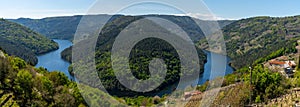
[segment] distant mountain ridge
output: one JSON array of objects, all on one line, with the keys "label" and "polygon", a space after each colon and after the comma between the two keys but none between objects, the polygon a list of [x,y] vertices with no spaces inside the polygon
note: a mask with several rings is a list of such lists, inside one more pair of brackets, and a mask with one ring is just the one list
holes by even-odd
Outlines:
[{"label": "distant mountain ridge", "polygon": [[[96,18],[97,20],[95,21],[101,21],[96,23],[105,24],[105,21],[100,19],[106,19],[112,17],[111,20],[118,17],[124,16],[126,15],[117,15],[111,16],[113,15],[100,14],[102,15],[80,15],[70,16],[56,17],[52,17],[40,19],[21,18],[17,19],[7,19],[9,20],[23,25],[52,39],[60,39],[73,40],[74,35],[77,29],[77,27],[82,17],[89,18],[93,22]],[[183,16],[163,15],[143,15],[146,16],[155,16],[165,18],[177,22],[176,24],[186,25],[186,28],[190,28],[189,32],[188,33],[200,34],[201,30],[194,29],[196,28],[196,27],[188,25],[192,23],[186,22],[187,20],[192,19],[199,23],[209,22],[210,21],[201,20],[187,16]],[[221,28],[235,21],[233,20],[222,20],[218,21]],[[94,23],[88,23],[92,26],[90,27],[96,27],[100,25],[94,25]],[[192,37],[192,39],[199,40],[199,37]]]}]

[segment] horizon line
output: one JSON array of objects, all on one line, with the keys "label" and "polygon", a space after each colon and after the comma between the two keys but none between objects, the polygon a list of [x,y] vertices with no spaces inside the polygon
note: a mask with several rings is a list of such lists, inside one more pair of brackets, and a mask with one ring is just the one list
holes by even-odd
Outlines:
[{"label": "horizon line", "polygon": [[63,17],[67,17],[82,16],[87,16],[92,15],[90,16],[103,15],[115,15],[132,16],[138,16],[155,15],[159,15],[180,16],[186,16],[194,18],[201,20],[239,20],[251,18],[260,17],[265,17],[280,18],[291,17],[300,16],[300,15],[293,15],[279,16],[265,15],[261,15],[249,16],[238,18],[219,18],[219,19],[216,17],[214,17],[218,19],[203,19],[191,16],[187,14],[146,14],[142,15],[144,14],[139,15],[125,14],[108,14],[102,13],[104,14],[71,14],[67,15],[69,14],[61,15],[54,15],[42,17],[37,18],[31,17],[26,17],[10,18],[3,18],[2,16],[2,19],[10,20],[25,19],[32,19],[37,20],[49,18]]}]

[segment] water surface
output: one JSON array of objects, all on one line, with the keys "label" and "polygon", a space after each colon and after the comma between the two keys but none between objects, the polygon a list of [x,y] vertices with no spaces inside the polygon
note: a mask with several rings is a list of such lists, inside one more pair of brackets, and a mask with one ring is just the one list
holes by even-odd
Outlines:
[{"label": "water surface", "polygon": [[[189,80],[185,83],[182,84],[185,86],[177,86],[171,85],[168,89],[160,91],[160,92],[154,94],[161,96],[168,93],[171,93],[174,88],[176,87],[180,89],[184,88],[184,87],[192,85],[192,86],[204,84],[207,80],[211,80],[219,76],[223,76],[229,74],[230,74],[234,71],[233,68],[228,65],[228,63],[230,60],[230,58],[226,56],[206,51],[205,52],[207,55],[207,61],[204,66],[204,71],[197,80]],[[74,80],[74,76],[73,78],[68,71],[68,66],[69,68],[70,63],[66,61],[61,58],[61,52],[65,49],[71,46],[72,46],[72,42],[71,42],[67,40],[59,40],[55,39],[53,40],[59,44],[59,49],[55,51],[49,52],[49,53],[38,56],[38,63],[35,67],[43,67],[50,71],[59,71],[65,73],[69,78]],[[213,63],[215,64],[213,65],[212,66],[212,61],[217,61]]]},{"label": "water surface", "polygon": [[43,67],[47,69],[47,70],[51,72],[54,71],[59,71],[65,73],[70,79],[74,79],[73,78],[68,71],[68,66],[69,68],[70,63],[66,61],[61,58],[61,52],[65,49],[71,46],[72,46],[72,42],[71,42],[67,40],[62,40],[54,39],[54,41],[58,43],[59,47],[59,49],[45,54],[41,55],[38,56],[38,64],[34,67]]},{"label": "water surface", "polygon": [[[207,57],[207,61],[204,66],[204,71],[202,74],[198,74],[200,75],[198,79],[194,80],[187,80],[183,82],[182,82],[180,86],[177,86],[178,84],[171,85],[171,86],[164,90],[159,91],[158,93],[154,93],[153,95],[163,96],[163,95],[172,93],[175,88],[178,89],[184,89],[189,86],[193,86],[200,85],[204,84],[206,81],[215,79],[217,77],[222,77],[228,74],[229,74],[233,73],[234,69],[230,66],[229,67],[230,58],[224,55],[219,54],[207,51],[203,51],[206,53]],[[213,62],[214,61],[216,62]]]}]

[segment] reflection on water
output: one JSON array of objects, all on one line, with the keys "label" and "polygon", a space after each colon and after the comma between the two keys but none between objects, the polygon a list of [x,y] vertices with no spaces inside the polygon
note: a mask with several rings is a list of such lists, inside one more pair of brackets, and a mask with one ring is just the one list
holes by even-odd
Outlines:
[{"label": "reflection on water", "polygon": [[[175,88],[179,89],[183,89],[188,86],[194,86],[204,84],[206,81],[214,79],[217,77],[218,77],[233,73],[233,68],[229,66],[229,64],[230,58],[226,56],[219,54],[207,51],[203,51],[207,54],[207,61],[204,66],[204,71],[199,77],[197,80],[188,80],[183,82],[182,81],[180,86],[171,85],[168,89],[160,91],[161,92],[155,93],[155,94],[159,96],[163,96],[163,95],[172,93],[172,92]],[[226,60],[226,65],[224,65],[224,64]],[[212,64],[212,61],[216,61],[214,62]],[[224,71],[225,69],[225,73]],[[213,64],[215,65],[212,65]]]}]

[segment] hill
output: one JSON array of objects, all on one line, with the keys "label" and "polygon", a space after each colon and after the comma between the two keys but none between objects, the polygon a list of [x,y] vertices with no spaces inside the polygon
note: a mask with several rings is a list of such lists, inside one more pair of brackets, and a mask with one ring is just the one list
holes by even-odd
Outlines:
[{"label": "hill", "polygon": [[[11,21],[18,23],[27,27],[48,37],[48,38],[55,39],[62,39],[73,40],[73,37],[77,29],[77,26],[83,16],[82,15],[77,15],[75,16],[74,16],[52,17],[40,19],[18,18],[20,19],[8,19]],[[190,24],[190,22],[188,22],[191,17],[180,16],[164,15],[146,15],[149,16],[158,16],[164,18],[171,19],[169,20],[175,21],[176,24],[180,24],[183,25],[190,30],[186,31],[189,33],[193,33],[193,35],[202,35],[200,30],[195,28],[198,28]],[[106,19],[110,17],[115,17],[124,16],[122,15],[114,15],[114,16],[102,14],[103,15],[86,15],[83,17],[88,18],[90,18],[91,22],[89,26],[90,27],[95,27],[100,26],[96,24],[92,21],[98,20],[97,24],[105,24],[105,20],[100,20],[102,19]],[[223,27],[235,21],[227,20],[220,20],[219,23],[221,27]],[[197,19],[193,19],[197,22],[202,23],[207,22],[202,20]]]},{"label": "hill", "polygon": [[[73,36],[76,30],[76,27],[79,23],[77,19],[83,17],[81,16],[72,16],[68,17],[56,17],[41,19],[26,19],[22,18],[14,20],[10,20],[16,22],[35,30],[36,31],[46,35],[50,38],[59,38],[64,39],[73,40]],[[195,42],[204,38],[204,34],[201,30],[195,23],[200,24],[206,24],[210,22],[210,21],[196,19],[191,17],[186,16],[182,16],[162,15],[145,15],[148,16],[153,16],[166,19],[173,22],[174,23],[183,28],[190,37]],[[93,23],[89,23],[89,26],[86,27],[96,28],[98,28],[94,26],[104,25],[104,23],[103,18],[107,18],[112,17],[111,20],[118,18],[125,18],[130,16],[117,15],[113,16],[105,15],[89,15],[84,17],[87,18],[92,22],[96,20],[97,20],[97,24]],[[42,21],[44,20],[57,20],[55,21],[51,21],[51,23],[56,23],[53,25],[57,25],[57,26],[50,29],[51,32],[56,34],[48,34],[43,31],[45,30],[49,30],[38,26],[42,26],[51,25],[49,21],[47,25],[47,23],[41,23],[46,21]],[[70,62],[71,62],[72,57],[71,56],[71,48],[68,48],[62,52],[62,58]],[[229,24],[234,22],[234,20],[219,20],[218,22],[221,28],[222,28]],[[51,35],[64,35],[63,32],[69,32],[69,36],[55,37]],[[65,23],[63,19],[67,20],[71,20],[73,22],[62,24]],[[135,17],[144,17],[142,16],[132,16]],[[77,23],[75,24],[70,24],[72,23]],[[71,19],[76,19],[77,20],[73,20]],[[111,23],[110,21],[108,24]],[[122,22],[124,21],[119,21]]]},{"label": "hill", "polygon": [[[226,42],[227,49],[228,55],[232,60],[232,66],[237,69],[244,66],[248,66],[254,62],[259,59],[260,56],[264,57],[286,46],[291,47],[295,41],[298,36],[298,22],[299,16],[292,17],[257,17],[244,19],[236,21],[227,21],[229,20],[218,21],[220,26],[223,30],[224,38]],[[19,23],[32,29],[40,33],[45,35],[50,38],[56,38],[72,40],[78,24],[82,16],[78,15],[78,16],[59,17],[55,17],[40,19],[28,19],[20,18],[22,19],[10,20]],[[161,15],[155,15],[157,16],[168,19],[179,25],[184,26],[187,30],[187,32],[193,40],[200,40],[201,44],[200,49],[206,49],[208,45],[203,45],[205,41],[202,31],[191,23],[190,17],[181,16]],[[109,15],[91,15],[90,18],[97,17],[97,19],[101,19],[101,17],[112,17]],[[193,19],[198,23],[203,24],[207,21],[197,19]],[[71,59],[69,54],[67,59]],[[247,61],[243,59],[247,56]],[[100,24],[104,24],[104,22],[99,22]],[[290,52],[295,50],[286,50]],[[63,54],[66,56],[68,54]],[[91,27],[96,26],[92,25]],[[123,15],[117,16],[119,17]]]},{"label": "hill", "polygon": [[35,55],[42,54],[53,50],[58,49],[58,44],[51,40],[31,30],[30,29],[16,23],[12,22],[2,19],[0,19],[0,45],[1,49],[2,49],[10,55],[14,55],[22,58],[26,60],[29,64],[34,65],[37,63],[37,59]]},{"label": "hill", "polygon": [[[6,55],[0,57],[0,97],[0,106],[74,106],[82,104],[84,105],[85,103],[81,97],[75,83],[69,81],[67,77],[63,73],[57,72],[49,72],[42,68],[34,68],[29,65],[23,60],[17,57],[13,57]],[[0,53],[4,54],[3,53],[0,49]]]},{"label": "hill", "polygon": [[[150,38],[144,39],[137,43],[133,48],[130,54],[129,63],[130,68],[134,76],[139,79],[144,80],[151,77],[149,69],[151,60],[154,58],[159,58],[164,59],[167,69],[166,78],[162,83],[157,89],[150,92],[135,92],[123,86],[120,82],[116,77],[112,68],[111,50],[114,42],[119,33],[124,33],[127,35],[131,35],[134,33],[138,35],[140,34],[147,35],[162,35],[167,36],[171,38],[177,35],[171,32],[151,21],[146,19],[140,23],[136,21],[145,17],[143,16],[120,16],[113,19],[103,27],[103,30],[99,34],[99,36],[96,47],[96,55],[95,53],[96,66],[99,76],[106,90],[110,93],[117,96],[133,96],[137,95],[156,96],[152,94],[164,89],[173,84],[178,83],[180,76],[181,71],[180,68],[188,68],[188,66],[184,67],[180,65],[179,56],[176,51],[186,52],[187,50],[183,49],[177,50],[164,40],[156,38]],[[199,49],[197,51],[200,65],[198,70],[203,71],[204,64],[206,59],[204,52]],[[96,80],[88,80],[86,84],[96,87],[100,86]],[[77,44],[78,46],[75,50],[82,46],[90,43],[89,38]],[[191,30],[185,25],[189,23],[185,23],[183,24],[179,24],[182,29],[186,31]],[[85,70],[80,70],[74,74],[82,75],[86,74]],[[90,79],[90,77],[80,76],[80,80],[84,81],[86,79]],[[195,72],[191,70],[185,74],[193,76]],[[190,22],[193,20],[190,18],[185,18],[186,22]],[[123,60],[123,57],[119,57],[115,60]],[[81,64],[75,67],[78,67],[84,65],[89,65],[87,64]],[[160,81],[154,81],[152,83],[162,82]],[[69,48],[69,50],[64,52],[71,52]],[[196,26],[191,24],[188,26]],[[84,54],[84,56],[88,56],[88,54]],[[67,54],[62,53],[63,56]],[[192,59],[196,61],[196,58]],[[123,51],[122,49],[119,51]]]},{"label": "hill", "polygon": [[[50,72],[43,68],[35,68],[28,64],[23,60],[17,57],[10,56],[3,53],[0,49],[0,107],[29,107],[33,106],[38,107],[52,106],[59,107],[81,107],[91,106],[122,106],[118,102],[114,102],[114,98],[110,96],[98,89],[86,86],[87,85],[79,84],[69,80],[67,76],[64,73],[55,71],[54,72]],[[83,95],[90,99],[87,104],[82,96]],[[78,87],[79,85],[82,90],[80,91]],[[98,93],[95,95],[90,93]]]},{"label": "hill", "polygon": [[[71,40],[72,42],[75,33],[77,29],[77,25],[78,25],[80,21],[83,16],[81,15],[78,15],[74,16],[70,16],[56,17],[52,17],[40,19],[18,18],[20,19],[8,19],[11,21],[18,23],[27,27],[46,36],[47,37],[53,39],[62,39]],[[87,16],[91,18],[95,18],[100,19],[97,17],[110,17],[110,15],[98,15],[96,16],[94,15]],[[104,21],[103,22],[104,24]]]},{"label": "hill", "polygon": [[[256,64],[263,62],[274,57],[289,53],[296,52],[295,47],[297,43],[296,40],[300,39],[299,34],[300,36],[300,16],[293,16],[291,17],[255,17],[236,21],[226,26],[222,29],[224,37],[226,43],[227,53],[231,60],[231,64],[234,68],[238,69],[247,66],[252,66],[253,63]],[[203,41],[200,46],[202,48],[207,48],[207,43],[206,45]],[[274,53],[273,56],[269,54]]]},{"label": "hill", "polygon": [[9,20],[18,23],[27,27],[48,37],[48,38],[55,39],[66,39],[71,40],[76,31],[78,23],[80,22],[82,16],[74,16],[70,17],[56,17],[50,18],[36,19],[22,18],[15,20]]}]

